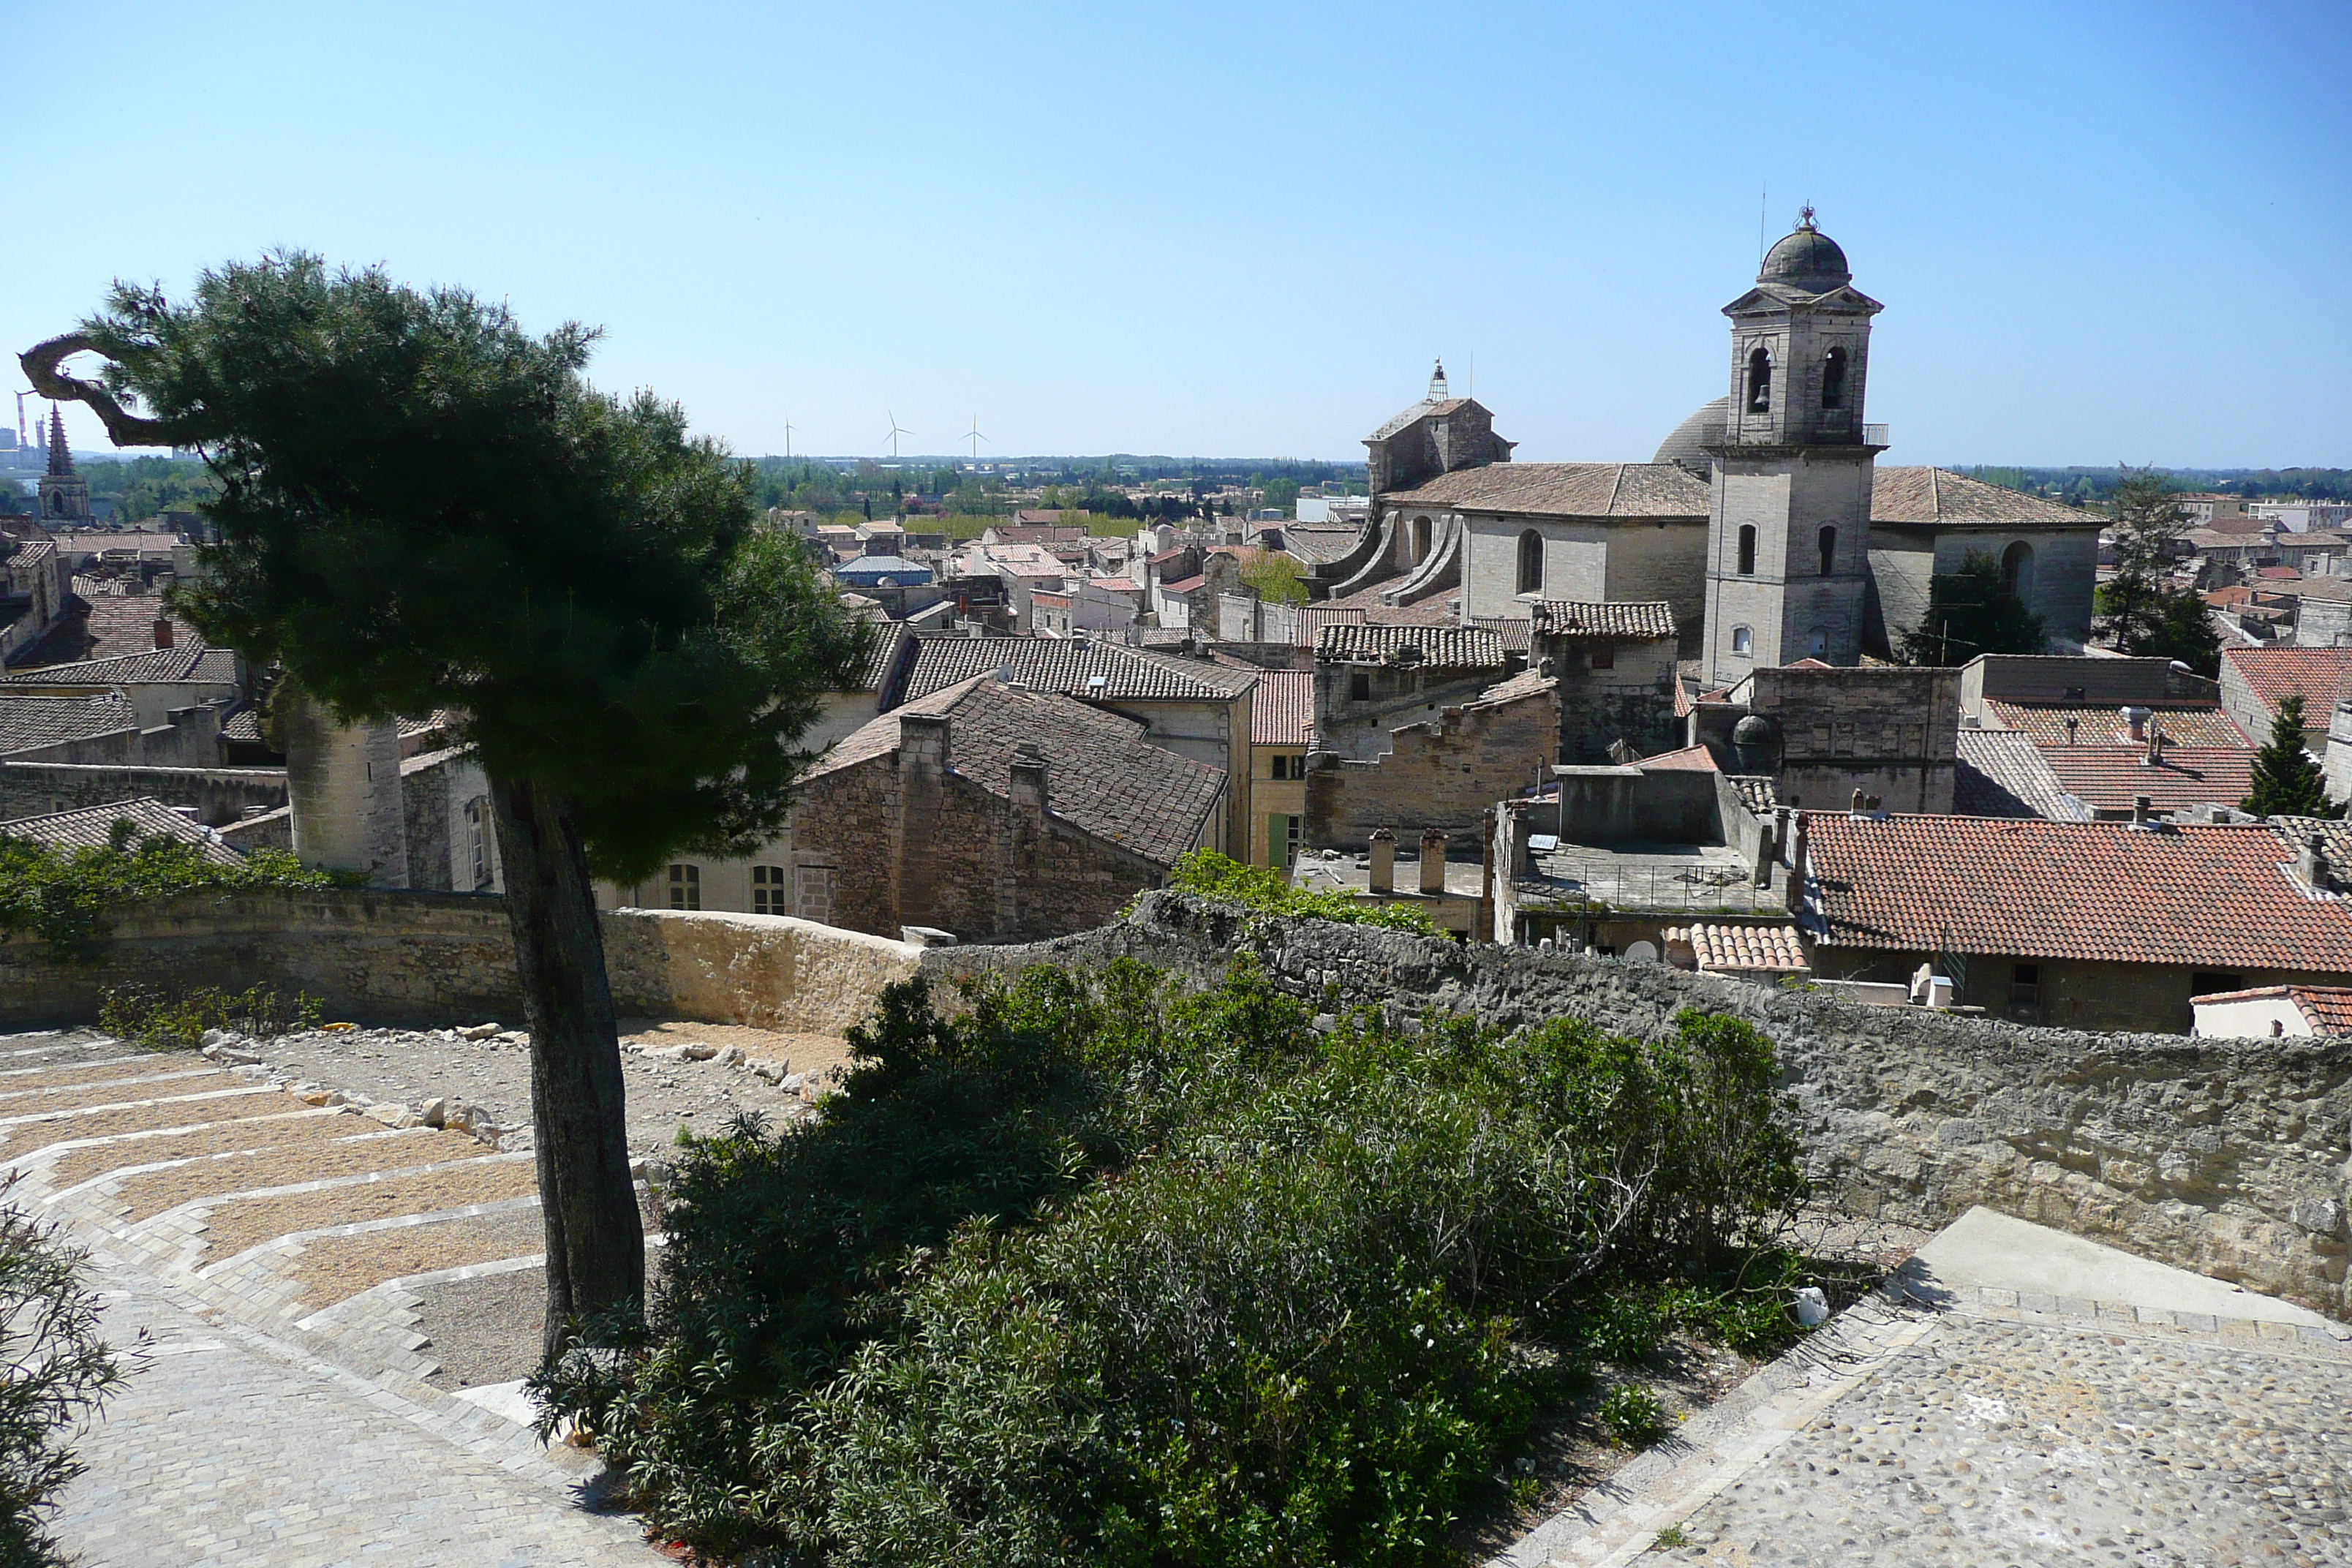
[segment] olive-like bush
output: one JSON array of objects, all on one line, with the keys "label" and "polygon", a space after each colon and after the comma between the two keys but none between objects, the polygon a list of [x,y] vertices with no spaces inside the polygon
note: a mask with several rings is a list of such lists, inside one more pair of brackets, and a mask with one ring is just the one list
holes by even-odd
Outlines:
[{"label": "olive-like bush", "polygon": [[1279,869],[1244,864],[1205,847],[1190,851],[1177,860],[1169,879],[1169,887],[1216,902],[1239,905],[1257,914],[1309,918],[1433,935],[1436,930],[1424,910],[1416,904],[1381,901],[1338,889],[1313,890],[1293,885]]},{"label": "olive-like bush", "polygon": [[196,846],[160,834],[141,837],[132,822],[117,819],[106,846],[66,849],[0,832],[0,939],[17,931],[36,935],[59,959],[88,960],[99,955],[111,932],[113,913],[130,904],[198,889],[233,890],[258,887],[316,889],[337,885],[334,875],[305,868],[290,852],[258,847],[233,865],[208,859]]},{"label": "olive-like bush", "polygon": [[1803,1192],[1769,1042],[1737,1020],[1685,1016],[1666,1041],[1645,1044],[1564,1020],[1504,1038],[1460,1020],[1399,1028],[1360,1010],[1328,1033],[1245,963],[1208,992],[1182,996],[1157,972],[1123,963],[1087,975],[1045,967],[967,989],[968,1010],[944,1018],[916,985],[889,991],[876,1023],[852,1036],[862,1062],[818,1121],[773,1136],[750,1120],[683,1150],[670,1191],[665,1274],[648,1321],[548,1366],[534,1384],[554,1422],[579,1419],[660,1530],[702,1552],[809,1564],[1419,1564],[1447,1561],[1455,1520],[1507,1494],[1497,1476],[1539,1412],[1596,1356],[1633,1360],[1725,1300],[1714,1285],[1754,1263]]}]

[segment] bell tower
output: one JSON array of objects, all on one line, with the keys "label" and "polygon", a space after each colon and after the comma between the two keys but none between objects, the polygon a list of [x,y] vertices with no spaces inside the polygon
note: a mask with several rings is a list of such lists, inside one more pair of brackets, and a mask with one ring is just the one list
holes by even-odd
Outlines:
[{"label": "bell tower", "polygon": [[1708,449],[1713,459],[1706,622],[1707,678],[1717,686],[1736,680],[1756,667],[1790,664],[1811,656],[1839,666],[1858,663],[1868,585],[1867,538],[1875,455],[1885,447],[1884,427],[1864,424],[1871,318],[1884,307],[1853,288],[1844,254],[1816,225],[1808,206],[1796,227],[1768,252],[1753,289],[1723,309],[1731,324],[1731,385],[1721,444]]},{"label": "bell tower", "polygon": [[90,521],[88,484],[74,469],[61,417],[53,407],[50,419],[47,472],[37,483],[38,510],[43,522],[55,530],[88,526]]}]

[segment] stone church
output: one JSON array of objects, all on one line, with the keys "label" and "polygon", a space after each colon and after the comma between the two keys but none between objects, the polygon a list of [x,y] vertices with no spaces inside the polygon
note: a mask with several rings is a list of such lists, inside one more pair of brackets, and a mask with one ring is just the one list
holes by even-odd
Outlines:
[{"label": "stone church", "polygon": [[1441,365],[1424,398],[1367,437],[1374,519],[1353,552],[1316,572],[1330,597],[1364,594],[1397,608],[1456,590],[1464,623],[1529,618],[1544,601],[1664,602],[1672,606],[1682,654],[1712,687],[1807,658],[1849,666],[1886,652],[1925,617],[1931,578],[1980,552],[1996,559],[2059,649],[2079,647],[2090,632],[2099,517],[1931,468],[1878,468],[1887,427],[1866,421],[1871,321],[1884,307],[1854,287],[1845,256],[1806,212],[1795,229],[1769,250],[1753,287],[1723,309],[1730,323],[1728,390],[1678,425],[1647,463],[1516,463],[1485,406],[1450,395]]}]

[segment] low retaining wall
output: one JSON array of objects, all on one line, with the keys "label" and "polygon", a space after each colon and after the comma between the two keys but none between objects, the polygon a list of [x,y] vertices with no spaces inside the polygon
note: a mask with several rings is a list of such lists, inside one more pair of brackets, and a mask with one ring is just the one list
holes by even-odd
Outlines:
[{"label": "low retaining wall", "polygon": [[[228,895],[194,894],[136,907],[118,920],[107,949],[95,963],[57,962],[38,941],[20,935],[0,942],[0,1026],[21,1027],[94,1021],[105,989],[133,984],[172,991],[210,984],[237,991],[258,983],[321,998],[330,1016],[373,1024],[438,1025],[488,1017],[520,1023],[522,1012],[504,901],[497,897],[369,890],[300,892],[260,890]],[[795,919],[728,913],[619,910],[602,914],[614,999],[620,1014],[834,1034],[864,1017],[882,985],[915,973],[920,948]]]},{"label": "low retaining wall", "polygon": [[1941,1226],[1978,1203],[2298,1302],[2338,1318],[2352,1316],[2347,1288],[2347,1135],[2352,1135],[2352,1040],[2232,1041],[2027,1028],[1906,1007],[1865,1006],[1644,964],[1472,946],[1313,921],[1243,921],[1234,912],[1161,891],[1146,896],[1124,923],[1028,947],[930,950],[924,971],[942,978],[1047,961],[1086,964],[1125,955],[1205,981],[1239,955],[1254,955],[1286,991],[1316,998],[1332,983],[1351,1001],[1389,1001],[1415,1013],[1429,1005],[1508,1027],[1568,1015],[1634,1035],[1657,1037],[1685,1007],[1748,1017],[1777,1042],[1819,1193],[1854,1210],[1922,1226]]}]

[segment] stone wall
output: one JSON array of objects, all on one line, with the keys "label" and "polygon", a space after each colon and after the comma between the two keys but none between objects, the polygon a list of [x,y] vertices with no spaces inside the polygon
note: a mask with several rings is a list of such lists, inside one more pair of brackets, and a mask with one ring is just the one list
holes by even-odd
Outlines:
[{"label": "stone wall", "polygon": [[1389,751],[1376,761],[1356,761],[1319,749],[1308,755],[1304,843],[1319,848],[1365,848],[1374,829],[1440,827],[1450,834],[1482,837],[1493,803],[1525,789],[1551,763],[1559,742],[1558,711],[1551,682],[1537,680],[1525,693],[1497,700],[1442,709],[1436,720],[1391,731]]},{"label": "stone wall", "polygon": [[247,805],[276,809],[287,801],[286,776],[282,770],[166,767],[12,761],[0,763],[0,819],[148,797],[196,808],[198,820],[209,826],[222,826],[240,821]]},{"label": "stone wall", "polygon": [[1913,1225],[1940,1226],[1979,1203],[2346,1317],[2347,1138],[2352,1121],[2352,1039],[2242,1042],[2016,1027],[1913,1008],[1863,1006],[1650,965],[1446,942],[1312,921],[1252,923],[1177,894],[1157,893],[1121,925],[1028,948],[941,950],[924,954],[924,971],[943,977],[1049,961],[1086,963],[1124,954],[1203,979],[1242,953],[1256,958],[1286,990],[1313,997],[1335,983],[1351,998],[1469,1013],[1505,1028],[1566,1015],[1638,1035],[1657,1036],[1681,1008],[1706,1007],[1749,1018],[1777,1042],[1819,1194],[1855,1210]]},{"label": "stone wall", "polygon": [[[380,1024],[440,1025],[487,1018],[520,1022],[511,938],[502,899],[488,896],[339,890],[192,895],[138,907],[117,921],[111,942],[94,963],[55,961],[37,940],[18,934],[0,941],[0,1028],[94,1022],[105,989],[136,984],[173,993],[210,984],[236,992],[257,983],[320,998],[330,1017]],[[614,1004],[621,1014],[835,1034],[863,1017],[883,984],[913,973],[919,950],[900,942],[783,917],[628,910],[602,914]]]}]

